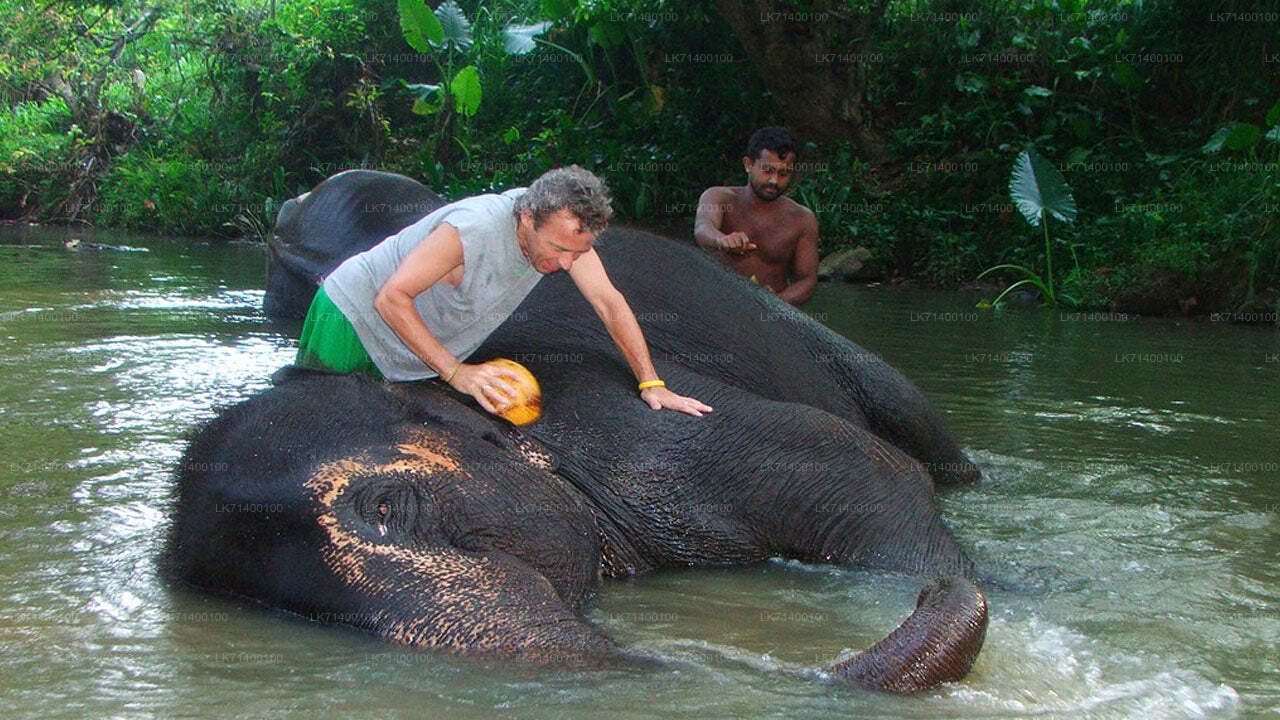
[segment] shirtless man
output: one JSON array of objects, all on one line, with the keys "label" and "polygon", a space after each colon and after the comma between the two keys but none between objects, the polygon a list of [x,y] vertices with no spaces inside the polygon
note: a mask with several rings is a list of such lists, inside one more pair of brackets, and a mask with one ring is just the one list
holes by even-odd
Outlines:
[{"label": "shirtless man", "polygon": [[791,181],[793,166],[798,154],[798,143],[789,131],[775,126],[758,129],[749,139],[743,162],[748,178],[747,186],[709,188],[700,197],[693,234],[700,245],[710,249],[727,265],[771,290],[788,303],[799,305],[809,300],[816,284],[818,261],[818,225],[813,212],[784,195]]}]

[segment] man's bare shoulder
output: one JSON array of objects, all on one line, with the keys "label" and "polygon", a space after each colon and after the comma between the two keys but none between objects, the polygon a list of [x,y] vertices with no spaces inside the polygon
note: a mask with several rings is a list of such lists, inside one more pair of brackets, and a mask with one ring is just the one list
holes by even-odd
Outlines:
[{"label": "man's bare shoulder", "polygon": [[790,221],[806,225],[812,224],[816,225],[816,217],[812,210],[789,197],[781,198],[787,202],[782,208]]},{"label": "man's bare shoulder", "polygon": [[707,188],[699,198],[703,201],[729,201],[736,200],[741,187],[723,186],[715,186]]},{"label": "man's bare shoulder", "polygon": [[710,214],[715,217],[722,217],[731,212],[737,200],[737,188],[725,186],[715,186],[707,189],[700,196],[697,209],[699,215]]},{"label": "man's bare shoulder", "polygon": [[792,215],[812,214],[810,210],[805,206],[801,204],[789,196],[784,196],[778,199],[780,208],[784,210],[787,214]]}]

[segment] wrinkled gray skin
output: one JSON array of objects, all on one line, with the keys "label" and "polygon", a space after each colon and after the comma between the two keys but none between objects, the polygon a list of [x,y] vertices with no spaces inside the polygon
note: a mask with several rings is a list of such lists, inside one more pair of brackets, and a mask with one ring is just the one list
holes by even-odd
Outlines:
[{"label": "wrinkled gray skin", "polygon": [[[329,272],[348,257],[369,248],[445,203],[440,197],[416,181],[395,174],[359,170],[339,173],[310,192],[285,202],[279,211],[272,239],[268,242],[269,262],[264,312],[273,319],[302,320],[315,290]],[[329,222],[335,218],[343,218],[342,233],[333,233]]]},{"label": "wrinkled gray skin", "polygon": [[[651,234],[610,230],[596,245],[607,270],[641,320],[659,372],[671,387],[711,404],[716,411],[702,418],[650,409],[637,399],[634,378],[599,321],[563,273],[547,277],[472,359],[506,356],[527,365],[543,386],[544,417],[519,430],[486,414],[438,382],[388,385],[357,378],[290,371],[276,387],[224,412],[195,435],[179,474],[177,509],[164,564],[168,575],[200,587],[249,597],[320,621],[343,622],[413,646],[547,663],[594,666],[619,658],[621,652],[582,617],[601,578],[669,567],[735,565],[774,557],[903,572],[931,578],[913,615],[875,648],[828,668],[833,678],[888,692],[914,692],[964,677],[981,647],[986,621],[985,600],[970,580],[972,565],[936,512],[933,478],[950,484],[977,479],[977,470],[955,446],[922,393],[884,363],[693,250]],[[277,505],[276,514],[214,513],[230,501]],[[378,177],[403,188],[401,177],[366,172],[351,194],[376,191]],[[331,234],[352,222],[340,213],[311,220]],[[310,195],[344,192],[346,174],[332,178]],[[359,207],[359,202],[327,202],[314,207]],[[293,298],[274,306],[306,305]]]}]

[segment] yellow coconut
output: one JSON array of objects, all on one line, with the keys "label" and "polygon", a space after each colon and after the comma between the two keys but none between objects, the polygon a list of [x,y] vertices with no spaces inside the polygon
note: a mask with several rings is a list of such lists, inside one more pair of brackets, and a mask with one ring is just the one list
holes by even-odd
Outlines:
[{"label": "yellow coconut", "polygon": [[504,381],[516,388],[516,395],[513,399],[509,394],[499,391],[511,401],[508,408],[498,413],[501,417],[518,426],[530,424],[541,416],[541,391],[536,379],[528,369],[519,363],[505,358],[496,358],[482,364],[510,370],[520,377],[518,383],[504,377]]}]

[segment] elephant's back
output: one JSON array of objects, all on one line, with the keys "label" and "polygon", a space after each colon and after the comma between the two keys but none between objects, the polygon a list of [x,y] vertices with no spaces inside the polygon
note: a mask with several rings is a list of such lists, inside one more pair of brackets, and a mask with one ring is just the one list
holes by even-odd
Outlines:
[{"label": "elephant's back", "polygon": [[[865,421],[858,403],[861,393],[857,376],[846,371],[850,362],[884,364],[878,359],[776,297],[773,293],[731,272],[699,250],[651,233],[623,228],[610,230],[600,237],[596,247],[610,277],[636,314],[656,364],[673,363],[772,400],[801,403],[822,408],[865,427]],[[576,348],[584,352],[616,354],[611,337],[565,273],[557,273],[543,279],[510,320],[497,330],[480,352],[490,354],[554,354]]]}]

